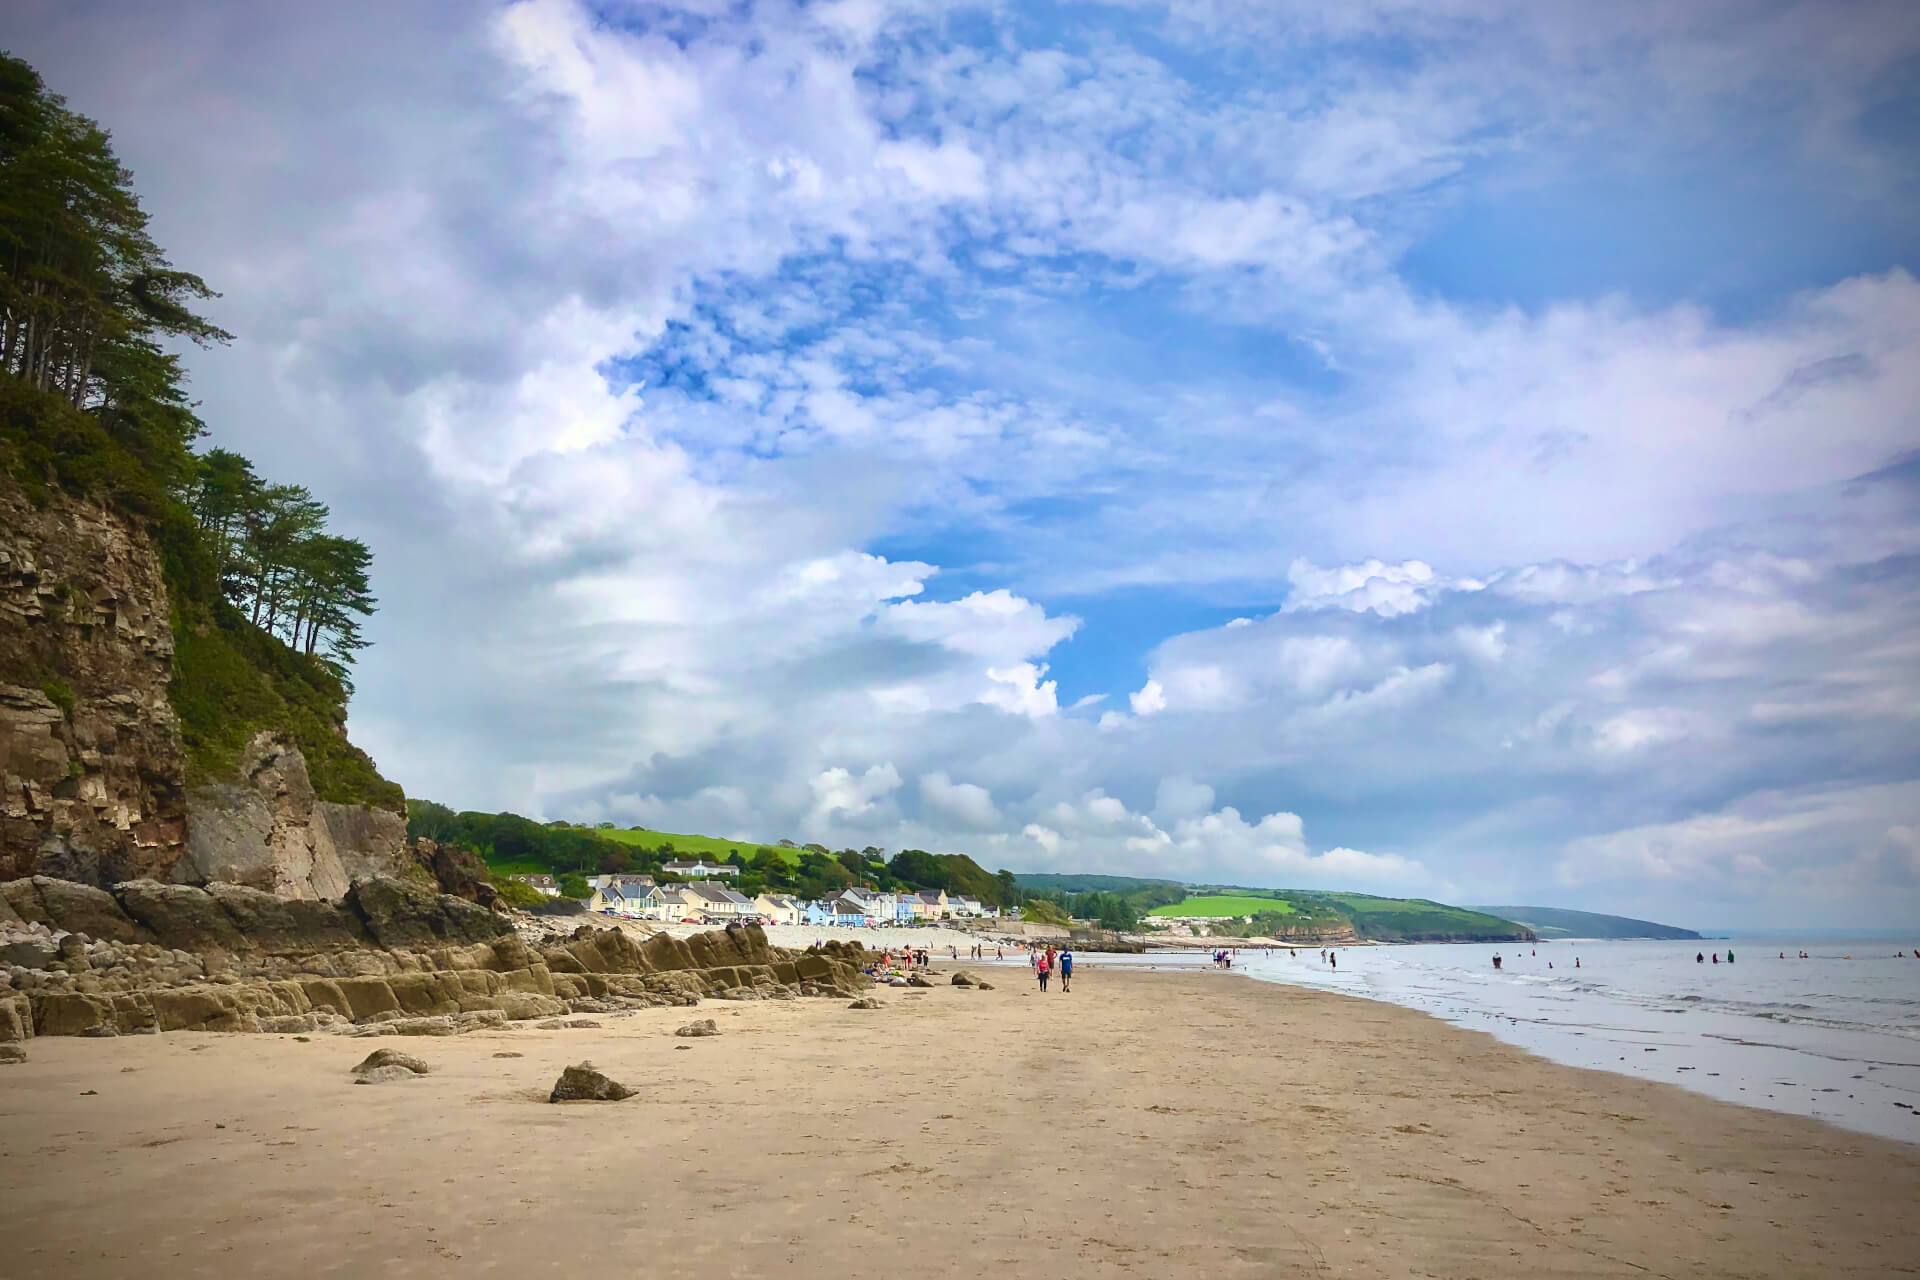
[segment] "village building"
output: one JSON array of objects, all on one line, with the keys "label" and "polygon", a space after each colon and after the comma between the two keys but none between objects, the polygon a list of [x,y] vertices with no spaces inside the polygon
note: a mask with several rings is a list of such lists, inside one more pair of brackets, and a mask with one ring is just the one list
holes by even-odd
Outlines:
[{"label": "village building", "polygon": [[684,886],[684,891],[698,898],[697,910],[710,920],[726,922],[755,917],[754,901],[716,881],[695,881]]},{"label": "village building", "polygon": [[696,858],[691,860],[679,859],[667,861],[662,869],[667,873],[693,879],[715,876],[736,876],[741,869],[727,861],[704,858]]},{"label": "village building", "polygon": [[557,878],[549,874],[516,874],[511,878],[530,887],[543,894],[550,897],[558,896],[559,890]]}]

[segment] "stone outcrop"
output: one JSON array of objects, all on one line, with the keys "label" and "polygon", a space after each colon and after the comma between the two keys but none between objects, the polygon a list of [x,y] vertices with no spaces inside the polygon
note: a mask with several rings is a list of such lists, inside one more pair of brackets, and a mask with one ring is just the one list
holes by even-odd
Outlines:
[{"label": "stone outcrop", "polygon": [[210,784],[189,792],[185,852],[172,867],[170,879],[180,883],[228,882],[300,899],[337,899],[354,883],[376,877],[401,875],[413,865],[406,846],[405,818],[394,812],[317,800],[302,752],[281,736],[264,731],[253,738],[241,756],[239,782]]},{"label": "stone outcrop", "polygon": [[619,1101],[633,1096],[633,1090],[611,1079],[593,1067],[590,1062],[583,1062],[566,1068],[550,1093],[549,1101],[556,1103],[566,1101]]},{"label": "stone outcrop", "polygon": [[505,918],[464,899],[382,876],[355,883],[338,901],[291,899],[227,882],[201,887],[132,880],[104,890],[48,876],[0,883],[0,952],[8,959],[0,989],[0,1043],[59,1034],[132,1034],[169,1031],[330,1031],[360,1034],[441,1035],[575,1013],[696,1004],[702,998],[738,1000],[857,994],[868,986],[858,945],[835,943],[799,954],[772,947],[759,927],[736,925],[682,939],[663,934],[639,940],[618,929],[584,926],[564,937],[529,945]]},{"label": "stone outcrop", "polygon": [[44,506],[35,506],[11,479],[0,474],[0,880],[38,873],[95,883],[166,874],[179,854],[186,832],[183,747],[167,693],[173,651],[168,599],[158,557],[145,534],[105,507],[54,493]]},{"label": "stone outcrop", "polygon": [[489,870],[478,854],[458,846],[438,844],[432,840],[420,839],[412,848],[413,859],[423,871],[430,874],[443,892],[474,902],[483,907],[492,907],[500,896],[491,881]]}]

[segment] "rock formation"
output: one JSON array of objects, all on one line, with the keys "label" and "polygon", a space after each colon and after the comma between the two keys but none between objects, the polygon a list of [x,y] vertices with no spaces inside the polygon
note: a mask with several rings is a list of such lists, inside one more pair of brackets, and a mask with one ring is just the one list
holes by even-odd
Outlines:
[{"label": "rock formation", "polygon": [[174,649],[159,559],[146,535],[105,507],[56,494],[43,506],[35,506],[11,479],[0,477],[0,789],[0,879],[40,873],[96,883],[167,874],[182,847],[186,829],[183,748],[167,689]]},{"label": "rock formation", "polygon": [[262,731],[248,745],[240,761],[240,782],[202,786],[189,792],[187,836],[184,853],[172,868],[170,878],[177,883],[225,882],[246,885],[290,898],[327,899],[341,897],[351,884],[377,876],[396,876],[410,866],[404,817],[389,811],[318,801],[311,784],[305,759],[297,747],[276,734]]},{"label": "rock formation", "polygon": [[148,534],[112,509],[53,490],[36,506],[10,477],[0,474],[0,880],[43,874],[100,886],[144,878],[197,884],[225,880],[295,897],[338,898],[355,880],[398,874],[408,866],[404,818],[399,812],[317,800],[303,755],[288,739],[263,731],[246,746],[235,779],[188,790],[186,752],[168,692],[175,656],[169,597],[158,556]]},{"label": "rock formation", "polygon": [[698,1003],[701,998],[752,999],[855,995],[869,986],[857,944],[834,943],[799,954],[772,947],[759,927],[737,925],[679,940],[663,933],[639,942],[620,929],[582,926],[566,937],[530,946],[505,918],[465,900],[409,882],[380,876],[353,884],[339,900],[291,899],[222,881],[200,887],[131,880],[108,891],[45,876],[0,883],[0,953],[7,960],[0,992],[0,1043],[58,1034],[131,1034],[169,1030],[298,1031],[433,1035],[576,1013]]}]

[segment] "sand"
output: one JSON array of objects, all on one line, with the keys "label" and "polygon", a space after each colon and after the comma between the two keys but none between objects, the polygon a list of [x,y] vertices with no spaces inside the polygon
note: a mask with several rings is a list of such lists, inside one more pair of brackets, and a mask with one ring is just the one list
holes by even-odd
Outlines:
[{"label": "sand", "polygon": [[[33,1041],[27,1065],[0,1067],[0,1272],[10,1277],[630,1275],[902,1277],[1275,1276],[1613,1277],[1885,1276],[1920,1271],[1920,1148],[1705,1099],[1670,1086],[1560,1066],[1407,1009],[1215,973],[1128,973],[1087,962],[1072,994],[1039,996],[1016,970],[993,992],[880,990],[883,1010],[854,1013],[839,1000],[705,1005],[602,1020],[605,1028],[397,1040],[198,1035]],[[626,1103],[549,1105],[543,1098],[563,1066],[586,1057],[642,1092]],[[377,1045],[398,1045],[435,1064],[435,1074],[407,1083],[355,1087],[347,1069]],[[724,1035],[688,1041],[670,1033],[693,1016],[716,1017]]]}]

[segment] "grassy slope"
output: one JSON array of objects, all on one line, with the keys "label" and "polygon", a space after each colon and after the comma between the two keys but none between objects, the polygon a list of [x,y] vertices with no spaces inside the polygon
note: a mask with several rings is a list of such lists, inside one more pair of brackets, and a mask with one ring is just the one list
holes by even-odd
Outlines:
[{"label": "grassy slope", "polygon": [[[655,849],[664,844],[671,844],[678,854],[725,859],[736,851],[744,858],[751,859],[764,842],[724,839],[700,835],[671,833],[648,830],[578,828],[599,837],[623,844]],[[799,850],[782,847],[770,841],[763,844],[774,849],[788,866],[798,864]]]},{"label": "grassy slope", "polygon": [[1396,899],[1358,893],[1242,890],[1232,892],[1195,894],[1179,903],[1155,908],[1147,914],[1164,917],[1192,916],[1245,917],[1264,913],[1342,918],[1351,922],[1359,937],[1380,941],[1466,939],[1520,939],[1525,932],[1513,922],[1486,914],[1421,899]]},{"label": "grassy slope", "polygon": [[1294,914],[1296,909],[1291,901],[1279,897],[1204,895],[1190,897],[1179,903],[1152,908],[1147,915],[1166,917],[1208,916],[1213,917],[1237,917],[1263,913]]}]

